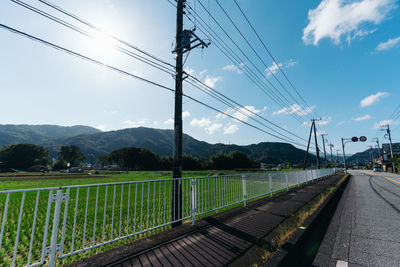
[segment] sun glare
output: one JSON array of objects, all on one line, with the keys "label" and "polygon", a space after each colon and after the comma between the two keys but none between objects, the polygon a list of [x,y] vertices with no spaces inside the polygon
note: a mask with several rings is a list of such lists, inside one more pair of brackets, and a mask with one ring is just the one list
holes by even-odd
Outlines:
[{"label": "sun glare", "polygon": [[90,34],[94,37],[89,39],[89,43],[88,45],[90,50],[98,59],[103,60],[108,60],[112,58],[112,57],[115,53],[115,41],[105,33],[96,31],[94,31]]}]

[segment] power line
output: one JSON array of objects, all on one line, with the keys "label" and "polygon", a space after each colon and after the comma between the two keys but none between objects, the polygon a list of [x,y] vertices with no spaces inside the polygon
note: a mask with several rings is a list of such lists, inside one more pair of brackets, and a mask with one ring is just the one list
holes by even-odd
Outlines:
[{"label": "power line", "polygon": [[288,82],[294,90],[296,93],[307,107],[311,107],[310,106],[301,95],[290,80],[278,63],[260,36],[242,9],[236,0],[234,0],[235,3],[238,8],[243,16],[250,26],[265,49],[275,63],[278,68]]},{"label": "power line", "polygon": [[[236,5],[247,22],[255,34],[262,45],[269,55],[284,77],[290,85],[295,92],[306,106],[308,108],[318,117],[320,117],[311,107],[299,92],[292,82],[288,77],[272,54],[270,50],[260,36],[251,22],[238,3],[237,0],[234,0],[234,1]],[[321,127],[324,128],[326,127]],[[328,139],[329,141],[329,136]]]},{"label": "power line", "polygon": [[[261,57],[259,54],[250,43],[239,28],[223,7],[219,2],[220,1],[216,0],[217,5],[219,6],[225,15],[234,27],[239,33],[243,39],[255,54],[263,65],[264,65],[269,72],[279,84],[285,91],[290,97],[294,102],[294,103],[298,102],[297,99],[295,99],[281,82],[276,76],[274,73]],[[278,63],[274,61],[277,66],[279,67],[279,65]]]},{"label": "power line", "polygon": [[[120,73],[142,81],[153,85],[169,91],[174,92],[174,90],[168,87],[158,83],[139,76],[105,63],[79,53],[61,46],[55,44],[34,36],[18,30],[3,24],[0,24],[0,27],[11,32],[27,38],[41,43],[45,45],[68,54],[90,62],[95,64],[101,66],[105,67]],[[268,132],[260,128],[238,118],[232,115],[218,109],[197,99],[186,94],[181,94],[191,100],[206,107],[249,126],[260,131],[276,138],[280,140],[287,141],[279,136]],[[304,146],[304,145],[294,142],[292,143],[300,146]]]},{"label": "power line", "polygon": [[[281,94],[279,90],[278,91],[270,81],[266,80],[271,86],[275,88],[277,94],[272,91],[265,83],[265,79],[261,81],[264,86],[260,86],[257,82],[254,83],[270,97],[279,105],[283,108],[290,107],[291,105],[287,98]],[[210,16],[213,20],[223,32],[230,40],[240,52],[249,62],[260,75],[264,78],[264,75],[255,65],[252,61],[240,47],[231,37],[220,24],[212,15],[203,4],[199,0],[199,3],[202,7]],[[218,35],[212,28],[209,28],[213,34],[213,36],[221,41],[231,52],[227,52],[232,55],[232,52],[235,57],[240,59],[237,62],[233,61],[233,62],[238,68],[242,69],[247,69],[260,83],[260,80],[257,76],[246,64],[242,65],[243,61]],[[202,17],[198,15],[196,11],[187,3],[187,6],[194,14],[198,16],[201,21],[206,24],[202,18]],[[303,122],[301,117],[295,113],[289,113],[302,124]],[[264,90],[268,90],[271,94],[269,94]],[[224,52],[217,46],[225,55],[227,54]],[[228,56],[227,56],[231,61],[233,60]],[[191,13],[189,10],[188,12],[190,15]],[[254,82],[247,74],[247,76]],[[186,17],[190,20],[189,16]],[[199,29],[204,32],[201,28]],[[208,27],[207,25],[204,27]],[[246,71],[244,70],[244,74]]]},{"label": "power line", "polygon": [[[76,26],[41,10],[30,5],[22,1],[18,0],[10,0],[19,5],[40,15],[49,19],[70,29],[88,37],[96,40],[96,37],[83,29]],[[154,61],[144,57],[140,55],[115,44],[111,44],[113,48],[125,54],[138,60],[154,67],[166,73],[173,74],[174,70],[160,64]],[[133,47],[130,44],[129,47]],[[156,58],[153,55],[152,58]],[[146,53],[146,55],[150,53]],[[142,51],[144,50],[139,50]]]},{"label": "power line", "polygon": [[[129,43],[122,40],[114,35],[110,34],[91,23],[73,14],[50,2],[46,0],[37,0],[40,2],[72,18],[93,29],[106,35],[111,38],[116,40],[121,43],[125,44],[125,45],[142,53],[160,62],[173,68],[175,67],[171,64],[135,46]],[[10,0],[13,1],[19,1],[17,0]]]},{"label": "power line", "polygon": [[[269,127],[263,123],[253,118],[244,112],[243,110],[256,115],[271,124],[286,132],[291,134],[296,137],[302,139],[302,138],[284,129],[270,121],[262,117],[243,106],[226,96],[216,91],[212,88],[206,85],[195,77],[188,75],[193,79],[200,84],[208,89],[204,90],[192,83],[190,84],[193,86],[221,102],[245,116],[249,117],[265,127],[273,131],[278,134],[282,134]],[[87,32],[76,26],[66,22],[45,12],[41,10],[31,6],[21,1],[15,0],[16,3],[32,11],[56,22],[71,29],[91,38],[95,38]],[[140,59],[138,59],[169,74],[174,75],[173,70],[166,69],[162,69],[158,66],[164,67],[163,66],[153,62],[156,66]],[[114,48],[127,55],[132,56],[131,52],[118,46],[113,46]],[[218,95],[223,97],[234,103],[240,107],[240,108],[231,104],[220,97]],[[284,135],[283,136],[288,139],[286,141],[290,142],[294,140]],[[212,94],[208,91],[209,90],[217,93],[217,94]],[[137,58],[136,55],[132,57]]]}]

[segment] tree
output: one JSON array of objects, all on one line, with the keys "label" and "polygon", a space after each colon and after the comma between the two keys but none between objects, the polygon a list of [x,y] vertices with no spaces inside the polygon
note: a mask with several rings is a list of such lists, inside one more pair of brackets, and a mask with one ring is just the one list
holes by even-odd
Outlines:
[{"label": "tree", "polygon": [[111,152],[108,157],[110,161],[117,164],[123,169],[134,169],[136,168],[137,160],[138,162],[139,149],[134,147],[125,147],[123,148],[117,149]]},{"label": "tree", "polygon": [[66,165],[69,163],[71,168],[72,167],[76,167],[87,157],[81,152],[79,147],[74,145],[69,145],[65,146],[62,146],[59,153],[58,154],[58,161]]},{"label": "tree", "polygon": [[99,155],[97,159],[98,163],[102,164],[101,165],[101,168],[104,168],[105,165],[110,163],[110,160],[108,155]]},{"label": "tree", "polygon": [[233,169],[233,167],[231,163],[231,158],[226,154],[222,152],[218,152],[218,153],[214,155],[211,157],[212,165],[213,169],[220,170],[224,170]]},{"label": "tree", "polygon": [[258,164],[250,159],[247,155],[239,151],[234,151],[230,153],[229,156],[231,159],[231,167],[235,168],[233,169],[242,168],[253,168],[258,167]]},{"label": "tree", "polygon": [[39,146],[31,144],[14,144],[3,147],[0,151],[0,162],[2,162],[2,168],[11,169],[27,170],[32,167],[35,166],[42,168],[48,167],[49,159],[49,153],[43,146]]}]

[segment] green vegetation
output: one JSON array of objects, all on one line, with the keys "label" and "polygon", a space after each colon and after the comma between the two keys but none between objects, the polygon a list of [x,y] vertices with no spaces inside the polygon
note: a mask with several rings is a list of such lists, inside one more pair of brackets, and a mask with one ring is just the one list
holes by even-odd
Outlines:
[{"label": "green vegetation", "polygon": [[28,170],[34,168],[46,168],[49,161],[49,152],[44,149],[44,147],[31,144],[16,144],[12,145],[7,145],[0,149],[0,168],[7,169],[13,169]]},{"label": "green vegetation", "polygon": [[74,145],[70,145],[68,146],[63,146],[60,148],[60,152],[58,152],[57,162],[54,167],[54,169],[65,169],[69,167],[76,167],[83,163],[83,160],[87,157],[81,152],[79,147]]},{"label": "green vegetation", "polygon": [[[102,177],[84,177],[84,175],[72,175],[65,174],[34,176],[13,175],[12,178],[2,176],[1,189],[58,186],[72,184],[89,184],[105,182],[116,182],[138,180],[159,180],[155,182],[124,185],[75,188],[70,189],[67,211],[64,254],[69,252],[118,237],[161,225],[170,221],[172,182],[164,180],[171,177],[171,172],[140,172],[118,173],[101,173]],[[27,192],[21,215],[21,229],[19,237],[17,267],[27,263],[32,228],[35,228],[31,263],[38,262],[41,253],[46,219],[49,190],[40,192]],[[242,206],[242,184],[241,175],[233,178],[225,177],[198,180],[196,185],[197,189],[197,205],[198,213],[207,212],[201,216],[213,214],[205,211],[237,202]],[[5,227],[5,234],[0,252],[0,265],[9,265],[15,244],[20,209],[23,193],[15,193],[10,195],[7,219]],[[65,258],[59,261],[60,264],[65,264],[120,245],[169,228],[165,226],[154,230],[148,233],[141,233],[133,237]],[[269,190],[269,181],[264,175],[248,174],[247,191],[248,198],[258,197]],[[190,180],[183,180],[182,185],[183,217],[190,217]],[[184,172],[184,176],[204,176],[222,174],[208,171],[198,171],[194,172]],[[280,179],[274,179],[272,186],[275,191],[285,186],[283,175]],[[6,194],[0,194],[0,219],[3,215],[6,199]],[[38,198],[36,223],[33,227],[33,220],[35,207]],[[65,201],[61,207],[61,224],[64,217]],[[53,202],[50,208],[51,213],[49,219],[52,223],[54,208]],[[47,247],[50,243],[51,228],[47,237]],[[62,235],[62,227],[59,226],[59,241]],[[294,176],[291,176],[290,184],[295,183]],[[224,171],[223,174],[234,173],[234,171]]]},{"label": "green vegetation", "polygon": [[[160,157],[148,149],[132,147],[125,147],[113,151],[108,155],[103,155],[99,156],[98,160],[102,165],[114,163],[118,164],[121,169],[132,170],[168,170],[172,169],[173,161],[172,157]],[[209,169],[220,170],[249,169],[254,168],[258,168],[259,164],[248,158],[244,153],[237,151],[233,151],[228,154],[220,152],[208,158],[204,158],[194,157],[190,155],[183,155],[183,170],[205,170]]]}]

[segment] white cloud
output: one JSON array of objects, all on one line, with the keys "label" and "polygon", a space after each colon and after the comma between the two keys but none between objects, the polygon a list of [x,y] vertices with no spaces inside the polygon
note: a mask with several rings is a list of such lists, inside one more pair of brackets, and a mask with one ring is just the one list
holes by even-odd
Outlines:
[{"label": "white cloud", "polygon": [[316,121],[316,124],[322,126],[326,125],[330,123],[332,119],[331,117],[327,117],[329,118],[318,120],[320,121]]},{"label": "white cloud", "polygon": [[340,126],[346,123],[348,121],[341,121],[337,123],[336,126]]},{"label": "white cloud", "polygon": [[99,125],[94,128],[96,128],[101,131],[106,131],[106,126],[104,125]]},{"label": "white cloud", "polygon": [[125,127],[130,128],[135,128],[143,126],[147,121],[147,119],[143,119],[139,121],[135,121],[127,120],[122,123],[125,125]]},{"label": "white cloud", "polygon": [[360,105],[360,106],[364,108],[365,107],[370,106],[374,104],[384,97],[388,96],[388,93],[386,92],[378,92],[378,93],[370,95],[367,97],[361,100]]},{"label": "white cloud", "polygon": [[391,39],[389,39],[385,42],[379,43],[377,47],[376,46],[376,50],[381,51],[385,50],[389,50],[389,49],[393,48],[399,44],[400,44],[400,35],[399,37]]},{"label": "white cloud", "polygon": [[211,135],[212,134],[213,134],[219,130],[222,126],[222,124],[214,123],[212,124],[208,127],[205,128],[206,132]]},{"label": "white cloud", "polygon": [[190,124],[193,127],[197,127],[204,128],[207,133],[209,134],[213,134],[219,130],[222,126],[222,124],[217,123],[213,123],[210,119],[203,117],[200,119],[193,118]]},{"label": "white cloud", "polygon": [[313,106],[305,108],[301,106],[298,104],[293,104],[293,105],[289,107],[285,107],[280,110],[273,112],[273,115],[288,114],[296,114],[300,116],[304,116],[310,114],[315,108],[315,106]]},{"label": "white cloud", "polygon": [[235,72],[240,75],[240,74],[244,73],[243,72],[240,67],[243,67],[244,65],[244,63],[240,63],[239,67],[235,65],[231,64],[233,65],[228,65],[223,67],[223,70],[226,70]]},{"label": "white cloud", "polygon": [[347,35],[348,40],[356,37],[356,35],[361,36],[369,33],[370,32],[359,28],[364,26],[367,23],[372,23],[376,25],[380,24],[386,17],[389,11],[390,11],[396,7],[395,0],[363,0],[359,1],[343,0],[322,0],[317,9],[309,10],[308,14],[309,24],[304,28],[302,40],[307,44],[318,45],[319,41],[324,38],[328,38],[332,40],[337,44],[340,44],[342,35]]},{"label": "white cloud", "polygon": [[207,71],[209,70],[206,69],[202,70],[199,74],[200,78],[202,78]]},{"label": "white cloud", "polygon": [[282,69],[287,69],[292,67],[299,63],[298,62],[293,60],[294,59],[289,59],[289,60],[283,63],[278,63],[277,65],[274,61],[271,66],[270,66],[266,69],[266,73],[267,77],[271,76],[272,74],[276,74],[280,67]]},{"label": "white cloud", "polygon": [[183,111],[185,112],[182,112],[182,119],[188,118],[192,115],[187,111]]},{"label": "white cloud", "polygon": [[196,72],[195,71],[194,69],[190,68],[188,68],[188,67],[183,70],[189,75],[194,76]]},{"label": "white cloud", "polygon": [[267,76],[269,76],[273,74],[277,74],[275,73],[280,69],[278,68],[283,66],[283,64],[282,63],[276,64],[274,61],[273,64],[267,68]]},{"label": "white cloud", "polygon": [[[229,108],[224,112],[230,115],[239,120],[246,121],[251,117],[255,116],[259,113],[266,110],[268,108],[266,107],[262,108],[264,109],[257,109],[256,107],[252,106],[246,106],[235,109],[231,108]],[[224,114],[220,113],[216,115],[216,118],[224,118],[228,117]]]},{"label": "white cloud", "polygon": [[317,131],[316,134],[317,136],[326,135],[326,132],[324,131]]},{"label": "white cloud", "polygon": [[400,123],[400,121],[387,120],[383,120],[379,122],[374,124],[374,129],[378,129],[384,126],[389,125],[399,125]]},{"label": "white cloud", "polygon": [[213,88],[214,88],[216,83],[221,80],[221,77],[220,76],[214,77],[207,75],[204,81],[204,82],[208,87]]},{"label": "white cloud", "polygon": [[354,121],[360,121],[367,120],[373,118],[368,114],[366,114],[366,115],[355,118],[354,117]]},{"label": "white cloud", "polygon": [[211,125],[211,120],[208,119],[203,117],[204,118],[198,119],[194,118],[190,123],[191,126],[205,128],[203,127],[207,127]]},{"label": "white cloud", "polygon": [[232,134],[236,133],[239,129],[239,127],[237,125],[233,124],[225,126],[224,127],[224,134]]},{"label": "white cloud", "polygon": [[[318,120],[315,121],[316,125],[318,125],[323,126],[328,124],[332,121],[332,117],[327,117],[326,119],[322,119]],[[311,126],[311,122],[309,122],[306,121],[302,123],[304,124],[302,125],[309,126],[307,127]]]},{"label": "white cloud", "polygon": [[169,125],[174,124],[174,119],[172,118],[170,118],[162,123],[166,124],[164,125]]}]

